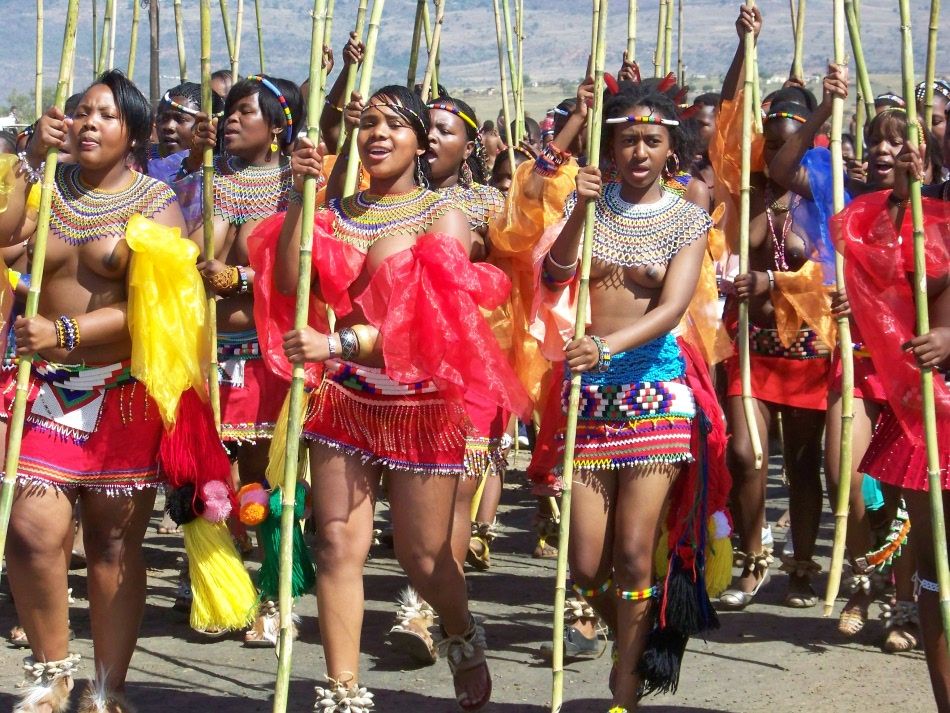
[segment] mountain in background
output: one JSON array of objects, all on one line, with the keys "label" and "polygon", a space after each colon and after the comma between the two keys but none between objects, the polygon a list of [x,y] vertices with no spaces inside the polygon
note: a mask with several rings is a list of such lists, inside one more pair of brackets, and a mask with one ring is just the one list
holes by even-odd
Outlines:
[{"label": "mountain in background", "polygon": [[[590,3],[584,0],[525,0],[525,72],[528,83],[577,82],[586,67],[590,38]],[[450,90],[491,88],[499,85],[492,0],[447,0],[440,79]],[[684,58],[690,83],[697,89],[725,72],[737,42],[734,26],[739,0],[686,0]],[[310,3],[305,0],[262,0],[266,71],[299,81],[306,76],[309,59]],[[10,94],[31,95],[34,82],[35,4],[24,0],[0,0],[5,42],[0,54],[0,106],[8,106]],[[900,57],[899,17],[896,0],[865,0],[861,3],[863,41],[875,91],[899,89]],[[388,0],[383,14],[374,85],[405,81],[416,0]],[[764,78],[787,75],[793,47],[789,9],[784,0],[763,1],[766,25],[759,43],[760,72]],[[832,0],[810,0],[807,10],[804,62],[807,74],[819,76],[832,52]],[[53,86],[58,67],[66,0],[45,0],[45,85]],[[172,1],[160,0],[160,70],[164,89],[178,82],[178,63]],[[652,75],[652,55],[655,44],[658,0],[640,0],[637,56],[646,75]],[[77,88],[92,79],[92,33],[91,2],[82,1],[75,62]],[[626,44],[627,2],[615,0],[610,3],[608,65],[618,65]],[[259,71],[254,2],[245,0],[241,58],[241,74]],[[198,10],[196,0],[183,0],[189,79],[198,79]],[[127,68],[133,0],[117,0],[116,67]],[[923,74],[929,0],[911,0],[917,75]],[[355,21],[356,0],[336,0],[333,45],[338,61],[346,36]],[[143,87],[148,82],[148,11],[142,10],[135,77]],[[229,66],[218,3],[213,2],[214,68]],[[943,42],[938,53],[937,74],[950,75],[950,44]],[[229,0],[233,24],[237,0]],[[106,1],[98,0],[100,24]]]}]

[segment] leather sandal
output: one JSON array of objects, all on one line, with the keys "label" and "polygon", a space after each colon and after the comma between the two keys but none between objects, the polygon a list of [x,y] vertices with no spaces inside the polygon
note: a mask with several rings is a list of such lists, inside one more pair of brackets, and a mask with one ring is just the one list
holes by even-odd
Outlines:
[{"label": "leather sandal", "polygon": [[[251,628],[245,632],[244,645],[250,648],[276,648],[280,630],[280,616],[277,604],[271,600],[261,602],[258,614]],[[296,623],[292,623],[292,635],[295,640],[298,634]]]},{"label": "leather sandal", "polygon": [[[482,710],[490,701],[492,690],[492,681],[485,657],[486,642],[484,628],[471,616],[468,629],[462,634],[449,636],[442,629],[442,637],[437,644],[438,653],[446,659],[455,682],[456,699],[459,709],[468,713]],[[464,691],[459,689],[458,680],[459,675],[470,673],[481,670],[488,683],[484,692],[478,699],[471,700]]]},{"label": "leather sandal", "polygon": [[344,672],[339,679],[328,678],[327,687],[315,686],[316,701],[313,710],[319,713],[367,713],[375,709],[374,694],[368,692],[365,687],[360,687],[355,681],[355,676],[349,672]]},{"label": "leather sandal", "polygon": [[25,674],[21,693],[13,708],[13,713],[34,713],[48,710],[54,713],[65,713],[69,708],[71,692],[74,686],[73,677],[81,657],[77,654],[69,654],[64,660],[39,663],[31,656],[24,659],[23,667]]},{"label": "leather sandal", "polygon": [[490,554],[490,548],[496,535],[494,523],[485,523],[473,522],[472,527],[472,533],[466,558],[468,564],[478,571],[486,571],[491,567]]},{"label": "leather sandal", "polygon": [[135,713],[135,710],[122,694],[112,691],[108,691],[96,682],[91,680],[81,696],[77,713]]},{"label": "leather sandal", "polygon": [[[789,575],[789,590],[784,599],[785,605],[792,608],[809,608],[818,604],[818,596],[810,583],[811,578],[821,571],[821,565],[811,560],[798,560],[783,555],[780,570]],[[792,591],[793,579],[804,580],[806,589],[802,591]]]},{"label": "leather sandal", "polygon": [[557,558],[558,552],[559,520],[553,517],[543,517],[536,514],[534,525],[537,535],[537,542],[531,556],[536,559],[552,559]]},{"label": "leather sandal", "polygon": [[418,663],[424,665],[431,665],[436,662],[438,654],[429,629],[435,623],[435,613],[431,606],[421,598],[412,587],[408,587],[400,593],[398,601],[397,623],[389,631],[388,638],[394,650],[401,651]]},{"label": "leather sandal", "polygon": [[874,567],[860,567],[852,563],[852,575],[843,583],[850,595],[839,617],[838,631],[845,636],[850,637],[855,636],[863,630],[867,623],[869,606],[875,594],[881,587],[881,578]]},{"label": "leather sandal", "polygon": [[744,574],[753,572],[758,581],[752,591],[746,592],[736,588],[730,588],[721,594],[719,600],[724,609],[738,611],[742,610],[752,603],[761,588],[770,580],[769,556],[764,552],[756,554],[738,552],[742,559],[741,566]]}]

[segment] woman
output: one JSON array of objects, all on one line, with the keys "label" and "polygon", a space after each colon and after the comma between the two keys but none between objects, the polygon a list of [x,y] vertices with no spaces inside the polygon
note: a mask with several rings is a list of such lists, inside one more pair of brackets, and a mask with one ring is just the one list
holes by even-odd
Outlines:
[{"label": "woman", "polygon": [[[684,383],[685,365],[673,331],[683,317],[699,278],[710,221],[705,212],[662,188],[671,171],[672,158],[683,140],[674,103],[646,85],[625,84],[605,105],[606,155],[620,181],[603,185],[599,167],[589,165],[578,172],[576,198],[568,203],[565,222],[547,233],[557,237],[539,250],[541,277],[551,300],[571,301],[568,287],[576,278],[586,206],[593,202],[596,219],[590,293],[590,328],[583,340],[570,339],[572,315],[543,311],[546,356],[563,361],[567,372],[582,374],[583,403],[577,434],[569,564],[575,586],[616,634],[616,664],[611,676],[614,711],[634,710],[642,688],[651,684],[643,675],[643,657],[651,627],[650,600],[656,593],[653,560],[664,513],[683,465],[693,460],[689,436],[697,412],[692,390]],[[663,391],[662,405],[654,412],[642,395],[651,388]],[[613,395],[628,407],[611,407]],[[563,428],[556,439],[563,453]],[[567,373],[563,393],[570,387]]]},{"label": "woman", "polygon": [[[65,711],[79,657],[68,652],[66,579],[73,528],[73,505],[80,502],[88,568],[90,611],[98,686],[112,699],[122,691],[144,609],[146,575],[141,545],[159,484],[158,451],[164,425],[151,398],[128,371],[133,345],[126,317],[130,252],[124,233],[131,216],[139,214],[171,229],[184,226],[172,189],[127,167],[132,157],[144,163],[151,127],[150,108],[139,90],[119,72],[107,72],[85,92],[70,120],[54,107],[42,117],[30,147],[31,165],[24,164],[0,221],[0,235],[7,246],[32,233],[33,222],[24,209],[29,181],[38,180],[37,159],[71,141],[77,164],[57,167],[46,259],[46,273],[37,317],[16,319],[17,354],[36,355],[19,467],[19,484],[11,516],[7,565],[19,616],[32,648],[30,684],[17,711]],[[84,387],[79,405],[48,398],[76,377],[96,385]],[[5,420],[9,413],[15,388],[11,377],[4,390]],[[84,704],[83,711],[99,710],[91,697]]]},{"label": "woman", "polygon": [[[201,108],[201,85],[191,82],[185,82],[165,92],[161,100],[156,113],[155,125],[158,143],[154,145],[148,163],[148,172],[151,177],[170,183],[181,175],[198,171],[201,165],[201,154],[192,151]],[[212,92],[212,110],[216,117],[223,107],[224,101]]]},{"label": "woman", "polygon": [[[269,444],[287,391],[287,384],[268,370],[263,360],[254,317],[254,270],[250,267],[247,239],[262,220],[287,210],[292,186],[289,152],[301,127],[306,121],[304,104],[298,87],[290,81],[268,76],[253,76],[234,84],[227,96],[221,126],[199,113],[189,166],[199,166],[203,148],[214,147],[221,131],[223,152],[214,161],[214,213],[212,219],[215,255],[197,266],[210,290],[217,296],[217,327],[222,439],[235,459],[241,484],[264,483]],[[275,603],[277,592],[266,592],[254,627],[246,633],[245,642],[248,646],[275,647],[279,625]],[[200,171],[174,182],[181,195],[201,183]],[[201,204],[199,191],[190,191],[194,199],[185,210],[198,218]],[[193,240],[203,247],[202,225],[195,220],[191,226]]]},{"label": "woman", "polygon": [[[387,473],[396,554],[415,589],[438,613],[443,636],[438,645],[451,670],[461,710],[481,710],[492,694],[483,630],[469,612],[462,560],[448,544],[463,476],[475,474],[466,453],[466,436],[476,435],[468,407],[469,394],[522,414],[527,402],[478,308],[498,306],[507,294],[507,279],[493,267],[470,264],[471,234],[466,216],[440,195],[427,190],[429,116],[418,96],[400,86],[381,88],[365,102],[356,92],[346,112],[359,123],[355,138],[363,170],[370,176],[370,189],[345,199],[335,197],[346,162],[338,161],[331,175],[329,210],[316,215],[313,290],[336,312],[336,331],[331,333],[318,309],[312,312],[313,327],[286,332],[282,347],[289,361],[323,364],[323,373],[311,397],[304,434],[310,445],[317,541],[319,621],[327,659],[329,685],[317,689],[319,710],[367,701],[366,689],[358,685],[359,644],[363,607],[362,568],[372,540],[374,499],[382,474]],[[279,229],[274,285],[285,296],[296,292],[300,208],[294,204],[283,221],[275,220],[258,229],[262,250]],[[322,174],[321,153],[304,141],[294,156],[295,181]]]},{"label": "woman", "polygon": [[[810,581],[819,569],[813,558],[822,500],[820,476],[822,435],[831,349],[834,343],[830,304],[820,263],[809,259],[814,249],[811,237],[793,226],[792,195],[768,176],[765,169],[783,145],[798,132],[811,114],[799,88],[791,87],[775,93],[763,124],[765,134],[754,136],[749,247],[750,272],[734,277],[734,294],[726,303],[724,322],[735,333],[739,300],[749,299],[751,374],[754,417],[765,458],[757,468],[742,402],[738,356],[726,361],[730,467],[734,479],[732,510],[736,520],[742,571],[734,587],[721,594],[721,604],[730,609],[745,609],[768,579],[770,555],[763,546],[769,431],[778,413],[783,421],[785,467],[789,480],[790,516],[794,554],[784,557],[783,569],[789,573],[786,606],[811,608],[818,600]],[[741,41],[724,84],[716,137],[710,147],[715,175],[738,205],[738,165],[731,160],[742,101],[737,83],[743,72],[743,50]],[[758,33],[762,25],[760,11],[742,6],[736,25],[741,40],[747,32]]]}]

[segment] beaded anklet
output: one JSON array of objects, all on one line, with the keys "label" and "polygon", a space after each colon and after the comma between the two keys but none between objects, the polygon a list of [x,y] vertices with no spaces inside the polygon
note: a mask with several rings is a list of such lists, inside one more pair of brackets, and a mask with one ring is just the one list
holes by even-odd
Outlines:
[{"label": "beaded anklet", "polygon": [[601,595],[609,591],[613,583],[612,579],[608,578],[599,588],[582,588],[572,581],[571,587],[578,595],[587,599]]},{"label": "beaded anklet", "polygon": [[628,601],[641,601],[649,599],[657,595],[659,591],[658,587],[655,585],[645,589],[633,591],[625,591],[618,587],[616,590],[616,594],[618,598]]}]

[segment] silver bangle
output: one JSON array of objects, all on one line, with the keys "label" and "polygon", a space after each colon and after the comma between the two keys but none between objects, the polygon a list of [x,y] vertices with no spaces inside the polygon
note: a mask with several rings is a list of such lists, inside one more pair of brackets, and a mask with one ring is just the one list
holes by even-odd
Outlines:
[{"label": "silver bangle", "polygon": [[770,291],[775,290],[775,280],[774,273],[771,269],[767,269],[766,272],[768,278]]},{"label": "silver bangle", "polygon": [[329,358],[336,357],[336,348],[333,341],[333,333],[327,334],[328,346]]},{"label": "silver bangle", "polygon": [[350,361],[359,354],[360,346],[358,338],[355,332],[352,328],[345,328],[340,330],[339,335],[341,346],[342,358],[346,361]]},{"label": "silver bangle", "polygon": [[570,265],[563,265],[559,263],[555,260],[550,252],[548,252],[546,258],[550,262],[552,266],[563,271],[568,272],[576,270],[579,263],[580,258],[579,257]]}]

